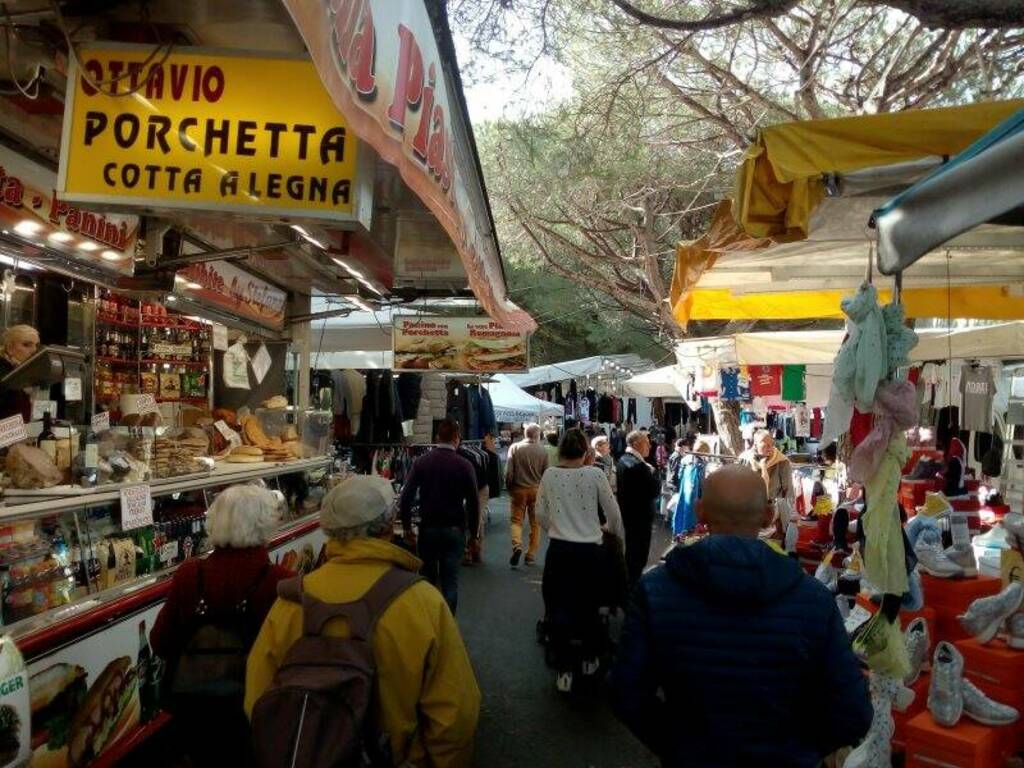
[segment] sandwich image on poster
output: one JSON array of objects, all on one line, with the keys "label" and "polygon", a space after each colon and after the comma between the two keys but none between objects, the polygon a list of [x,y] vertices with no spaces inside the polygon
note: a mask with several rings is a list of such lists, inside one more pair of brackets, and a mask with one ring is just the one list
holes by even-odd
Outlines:
[{"label": "sandwich image on poster", "polygon": [[129,656],[121,656],[108,663],[91,686],[87,686],[87,674],[83,668],[72,664],[55,664],[33,675],[30,681],[32,712],[32,753],[31,768],[82,768],[95,760],[106,749],[139,724],[141,711],[136,668]]},{"label": "sandwich image on poster", "polygon": [[473,373],[507,373],[528,371],[529,367],[529,345],[527,335],[506,329],[488,318],[397,317],[393,328],[394,370],[431,370]]},{"label": "sandwich image on poster", "polygon": [[9,636],[3,636],[0,640],[0,768],[26,765],[31,754],[31,716],[29,686],[29,678],[23,659],[14,642]]}]

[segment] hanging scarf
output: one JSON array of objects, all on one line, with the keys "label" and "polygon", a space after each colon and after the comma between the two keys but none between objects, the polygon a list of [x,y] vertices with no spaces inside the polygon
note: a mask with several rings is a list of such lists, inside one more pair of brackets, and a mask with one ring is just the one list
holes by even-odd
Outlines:
[{"label": "hanging scarf", "polygon": [[902,304],[894,302],[887,305],[881,309],[887,341],[887,363],[889,374],[895,372],[898,368],[909,364],[909,353],[918,344],[918,336],[913,330],[904,325],[905,314]]},{"label": "hanging scarf", "polygon": [[878,470],[881,460],[896,432],[908,429],[917,422],[916,386],[906,381],[887,381],[878,386],[875,397],[873,426],[871,431],[853,452],[849,466],[849,478],[857,482],[865,482],[874,476]]}]

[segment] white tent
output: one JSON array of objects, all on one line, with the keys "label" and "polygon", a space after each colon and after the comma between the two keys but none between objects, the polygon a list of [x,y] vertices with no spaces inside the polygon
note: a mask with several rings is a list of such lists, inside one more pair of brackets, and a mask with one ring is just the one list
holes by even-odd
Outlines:
[{"label": "white tent", "polygon": [[507,375],[496,374],[493,382],[487,386],[494,408],[496,421],[516,423],[535,421],[541,421],[546,417],[564,417],[563,406],[531,396],[511,381]]},{"label": "white tent", "polygon": [[635,355],[610,355],[606,356],[598,356],[533,367],[528,373],[509,374],[509,379],[518,386],[525,387],[564,381],[570,379],[601,375],[618,376],[636,373],[650,369],[651,363]]},{"label": "white tent", "polygon": [[625,394],[631,396],[674,398],[682,398],[684,390],[683,374],[677,365],[670,365],[639,375],[627,380],[623,385]]}]

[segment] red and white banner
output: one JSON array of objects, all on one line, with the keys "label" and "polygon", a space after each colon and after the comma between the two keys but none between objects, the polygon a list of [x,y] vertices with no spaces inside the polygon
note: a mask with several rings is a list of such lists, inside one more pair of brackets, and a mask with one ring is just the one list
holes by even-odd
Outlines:
[{"label": "red and white banner", "polygon": [[456,79],[439,52],[434,31],[424,0],[284,0],[309,50],[324,85],[353,131],[400,171],[401,176],[443,226],[459,251],[471,288],[489,315],[505,327],[531,333],[537,326],[531,317],[508,299],[484,190],[473,147],[471,129],[465,117]]},{"label": "red and white banner", "polygon": [[214,307],[265,326],[279,330],[283,328],[287,296],[285,292],[225,260],[192,264],[178,271],[177,275],[183,279],[175,281],[175,292],[190,297]]}]

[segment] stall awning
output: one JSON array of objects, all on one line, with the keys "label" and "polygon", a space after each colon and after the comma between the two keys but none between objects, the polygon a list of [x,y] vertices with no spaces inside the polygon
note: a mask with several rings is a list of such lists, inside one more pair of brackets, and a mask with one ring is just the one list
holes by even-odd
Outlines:
[{"label": "stall awning", "polygon": [[904,270],[931,250],[962,234],[1024,205],[1024,109],[1014,114],[954,158],[875,212],[875,223],[878,230],[880,269],[887,273]]},{"label": "stall awning", "polygon": [[510,380],[508,376],[501,374],[494,375],[495,381],[487,385],[494,409],[497,422],[518,423],[542,420],[547,417],[555,418],[564,416],[563,406],[531,396]]},{"label": "stall awning", "polygon": [[534,386],[590,376],[601,376],[621,377],[652,369],[653,365],[648,361],[635,355],[609,355],[605,356],[596,356],[533,367],[528,373],[516,374],[508,374],[509,380],[521,387]]},{"label": "stall awning", "polygon": [[669,365],[628,379],[623,386],[624,391],[627,396],[674,398],[683,398],[685,393],[685,384],[682,372],[677,365]]},{"label": "stall awning", "polygon": [[443,5],[420,0],[341,0],[325,3],[318,0],[283,0],[303,38],[324,85],[353,132],[376,150],[382,159],[397,168],[403,180],[441,224],[459,252],[471,289],[487,313],[508,328],[535,331],[535,321],[508,298],[498,243]]}]

